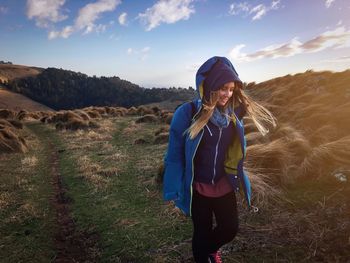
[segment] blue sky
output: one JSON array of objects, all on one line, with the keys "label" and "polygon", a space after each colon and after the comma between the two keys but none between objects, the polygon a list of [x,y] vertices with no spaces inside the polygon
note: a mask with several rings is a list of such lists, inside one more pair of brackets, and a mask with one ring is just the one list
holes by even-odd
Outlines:
[{"label": "blue sky", "polygon": [[151,1],[127,0],[0,0],[0,60],[10,61],[16,64],[43,67],[54,67],[78,71],[93,76],[118,76],[145,87],[184,87],[195,86],[195,73],[199,66],[206,60],[214,55],[225,56],[231,60],[243,81],[248,82],[259,82],[280,76],[302,72],[309,69],[340,71],[350,68],[350,0],[256,0],[248,1],[218,0],[155,0]]}]

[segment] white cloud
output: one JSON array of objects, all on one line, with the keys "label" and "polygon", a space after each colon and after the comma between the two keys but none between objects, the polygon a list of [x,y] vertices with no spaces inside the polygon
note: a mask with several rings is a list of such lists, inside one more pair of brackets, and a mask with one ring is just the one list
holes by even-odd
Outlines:
[{"label": "white cloud", "polygon": [[146,53],[150,51],[150,47],[144,47],[141,51],[142,53]]},{"label": "white cloud", "polygon": [[85,28],[85,32],[92,32],[96,27],[97,26],[93,23],[100,17],[100,14],[105,12],[112,11],[122,2],[119,0],[100,0],[96,2],[88,4],[79,10],[79,14],[75,21],[75,27],[79,30],[84,30]]},{"label": "white cloud", "polygon": [[194,0],[160,0],[150,8],[147,8],[145,12],[138,15],[138,17],[146,27],[146,31],[150,31],[158,26],[162,23],[171,24],[181,20],[188,20],[195,11],[191,4]]},{"label": "white cloud", "polygon": [[0,6],[0,14],[6,14],[8,12],[8,8],[4,6]]},{"label": "white cloud", "polygon": [[68,16],[62,14],[61,8],[64,4],[66,0],[27,0],[27,17],[30,19],[35,19],[36,25],[39,27],[48,28],[51,24],[52,23],[56,23],[66,19],[67,17]]},{"label": "white cloud", "polygon": [[111,34],[109,37],[109,39],[114,40],[118,40],[121,38],[119,36],[115,34]]},{"label": "white cloud", "polygon": [[240,51],[246,46],[244,44],[238,45],[233,48],[229,53],[230,58],[239,61],[252,61],[261,59],[265,58],[269,58],[288,57],[303,53],[310,53],[319,52],[328,48],[332,48],[334,49],[344,47],[348,47],[350,42],[350,30],[346,30],[345,27],[339,27],[334,30],[325,32],[318,36],[302,43],[296,37],[290,41],[286,43],[273,45],[269,46],[257,51],[250,54],[246,54]]},{"label": "white cloud", "polygon": [[273,10],[277,10],[279,8],[280,0],[276,0],[272,2],[271,5],[271,9]]},{"label": "white cloud", "polygon": [[327,48],[337,48],[344,47],[349,45],[350,37],[350,30],[346,30],[344,26],[340,27],[339,27],[332,31],[328,31],[304,43],[302,46],[303,49],[308,52],[317,52],[323,50]]},{"label": "white cloud", "polygon": [[121,14],[118,19],[120,25],[126,25],[127,23],[127,12],[126,14],[125,12]]},{"label": "white cloud", "polygon": [[255,6],[253,6],[246,2],[234,3],[232,3],[229,7],[229,12],[227,12],[231,15],[236,15],[243,14],[246,16],[252,16],[252,21],[260,19],[268,13],[269,11],[274,10],[278,10],[280,5],[280,0],[275,0],[273,1],[272,1],[270,6],[266,6],[265,4],[259,4]]},{"label": "white cloud", "polygon": [[147,46],[148,47],[145,47],[139,50],[136,50],[132,48],[128,48],[127,50],[127,54],[130,55],[136,55],[139,59],[143,61],[149,57],[149,53],[151,49],[151,48]]},{"label": "white cloud", "polygon": [[328,8],[332,5],[335,0],[326,0],[325,3],[326,8]]},{"label": "white cloud", "polygon": [[258,5],[252,8],[249,13],[251,14],[255,14],[253,18],[252,19],[252,20],[256,20],[260,19],[267,13],[267,9],[265,5],[259,4],[261,5]]},{"label": "white cloud", "polygon": [[350,62],[350,56],[341,56],[343,57],[339,57],[334,59],[324,60],[320,62],[333,63],[337,63]]},{"label": "white cloud", "polygon": [[233,15],[237,15],[242,12],[244,12],[249,13],[250,7],[248,3],[247,2],[243,2],[243,3],[234,4],[234,3],[230,5],[230,7],[229,14]]},{"label": "white cloud", "polygon": [[100,18],[100,15],[105,12],[112,11],[122,2],[119,0],[99,0],[94,3],[90,3],[81,8],[73,26],[67,26],[60,32],[55,32],[53,31],[49,33],[49,40],[58,37],[62,37],[67,38],[73,33],[77,31],[84,31],[83,34],[88,34],[92,32],[104,32],[107,26],[102,24],[96,25],[95,21]]},{"label": "white cloud", "polygon": [[50,31],[48,37],[50,40],[53,39],[60,37],[64,38],[68,38],[73,32],[74,30],[72,26],[66,26],[61,32],[59,31]]},{"label": "white cloud", "polygon": [[191,72],[196,72],[199,68],[201,65],[201,63],[199,62],[192,64],[186,66],[186,71]]}]

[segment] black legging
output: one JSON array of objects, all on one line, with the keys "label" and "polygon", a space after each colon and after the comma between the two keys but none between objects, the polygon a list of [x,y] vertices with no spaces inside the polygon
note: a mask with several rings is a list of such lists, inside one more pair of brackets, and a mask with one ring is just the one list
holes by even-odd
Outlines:
[{"label": "black legging", "polygon": [[[238,218],[236,198],[234,192],[229,193],[221,197],[216,198],[203,196],[194,190],[192,202],[192,212],[193,230],[192,247],[194,258],[197,263],[208,262],[208,255],[215,252],[223,245],[231,241],[236,236],[238,229]],[[213,229],[213,214],[215,215],[216,223],[216,227]]]}]

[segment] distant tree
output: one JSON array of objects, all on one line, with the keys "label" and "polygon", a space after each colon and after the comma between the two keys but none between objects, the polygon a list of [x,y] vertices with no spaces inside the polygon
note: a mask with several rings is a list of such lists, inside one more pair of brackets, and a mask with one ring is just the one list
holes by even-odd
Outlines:
[{"label": "distant tree", "polygon": [[176,88],[174,87],[170,89],[160,88],[145,89],[126,80],[123,80],[118,77],[90,77],[82,73],[53,68],[48,68],[35,77],[29,77],[20,79],[12,80],[8,85],[10,89],[18,93],[22,93],[30,98],[57,110],[64,109],[80,108],[90,106],[119,106],[128,107],[167,100],[188,100],[193,97],[193,91],[188,89]]}]

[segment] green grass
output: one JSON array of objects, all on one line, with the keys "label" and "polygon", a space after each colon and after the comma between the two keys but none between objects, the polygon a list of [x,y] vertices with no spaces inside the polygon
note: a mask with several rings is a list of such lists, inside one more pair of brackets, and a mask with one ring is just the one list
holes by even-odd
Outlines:
[{"label": "green grass", "polygon": [[[45,133],[49,140],[55,143],[59,149],[66,149],[60,155],[60,171],[68,190],[68,195],[74,200],[71,206],[72,216],[81,230],[99,233],[99,252],[101,256],[101,262],[124,262],[128,261],[141,262],[154,262],[154,257],[161,261],[172,262],[178,260],[179,255],[173,248],[177,246],[189,251],[190,247],[187,241],[192,235],[190,220],[168,214],[169,206],[164,205],[159,188],[154,182],[158,166],[162,161],[165,145],[156,145],[152,143],[154,130],[159,129],[159,125],[143,124],[142,132],[123,134],[124,129],[128,127],[129,123],[133,118],[122,118],[115,121],[116,131],[111,142],[116,152],[121,152],[126,155],[121,162],[114,163],[106,163],[101,155],[95,154],[99,149],[97,148],[88,153],[79,153],[88,155],[92,161],[104,166],[117,167],[119,171],[117,176],[111,178],[105,187],[97,188],[79,175],[76,163],[77,154],[72,154],[66,145],[73,142],[66,140],[64,134],[58,136],[55,131],[46,130]],[[150,142],[146,145],[133,145],[134,140],[141,137]]]},{"label": "green grass", "polygon": [[[1,207],[0,220],[0,258],[2,262],[50,262],[55,254],[53,247],[52,236],[55,230],[54,221],[54,213],[51,208],[49,201],[51,197],[52,189],[49,176],[48,157],[48,148],[39,143],[37,149],[31,149],[27,154],[9,154],[1,156],[0,167],[1,172],[0,181],[0,188],[1,200],[5,201]],[[37,165],[31,169],[22,165],[21,161],[26,157],[31,157],[34,156],[38,159]],[[28,137],[33,138],[26,129],[23,133]]]},{"label": "green grass", "polygon": [[[11,262],[49,262],[55,255],[52,242],[55,231],[53,212],[50,208],[49,200],[52,192],[49,175],[49,143],[53,143],[59,151],[59,170],[67,190],[67,195],[73,200],[70,204],[71,215],[75,222],[77,231],[96,236],[94,250],[96,262],[182,262],[190,259],[192,230],[191,219],[175,215],[171,205],[166,205],[162,199],[160,186],[155,182],[158,166],[162,163],[167,144],[154,144],[154,132],[160,128],[160,124],[138,124],[130,128],[136,117],[122,117],[111,119],[114,129],[107,140],[90,139],[88,133],[58,132],[44,124],[29,124],[30,129],[42,139],[37,149],[26,154],[10,154],[0,160],[1,169],[0,184],[2,207],[0,218],[0,258],[9,258]],[[278,202],[270,203],[256,214],[249,213],[240,205],[240,232],[233,242],[224,247],[223,262],[315,262],[324,260],[334,262],[345,259],[350,255],[347,248],[349,224],[346,219],[350,217],[348,202],[350,195],[350,186],[331,180],[316,180],[311,178],[304,180],[298,180],[284,189]],[[104,179],[103,183],[95,182],[84,175],[79,166],[78,159],[85,155],[91,163],[104,169],[109,168],[116,168],[119,173],[107,177],[99,176]],[[21,159],[34,154],[40,159],[36,169],[30,172],[21,171]],[[143,139],[147,142],[143,144],[133,144],[138,139]],[[108,159],[113,154],[120,155],[120,158]],[[32,211],[22,207],[33,207]],[[101,144],[109,144],[104,149]],[[99,134],[104,130],[95,130]]]}]

